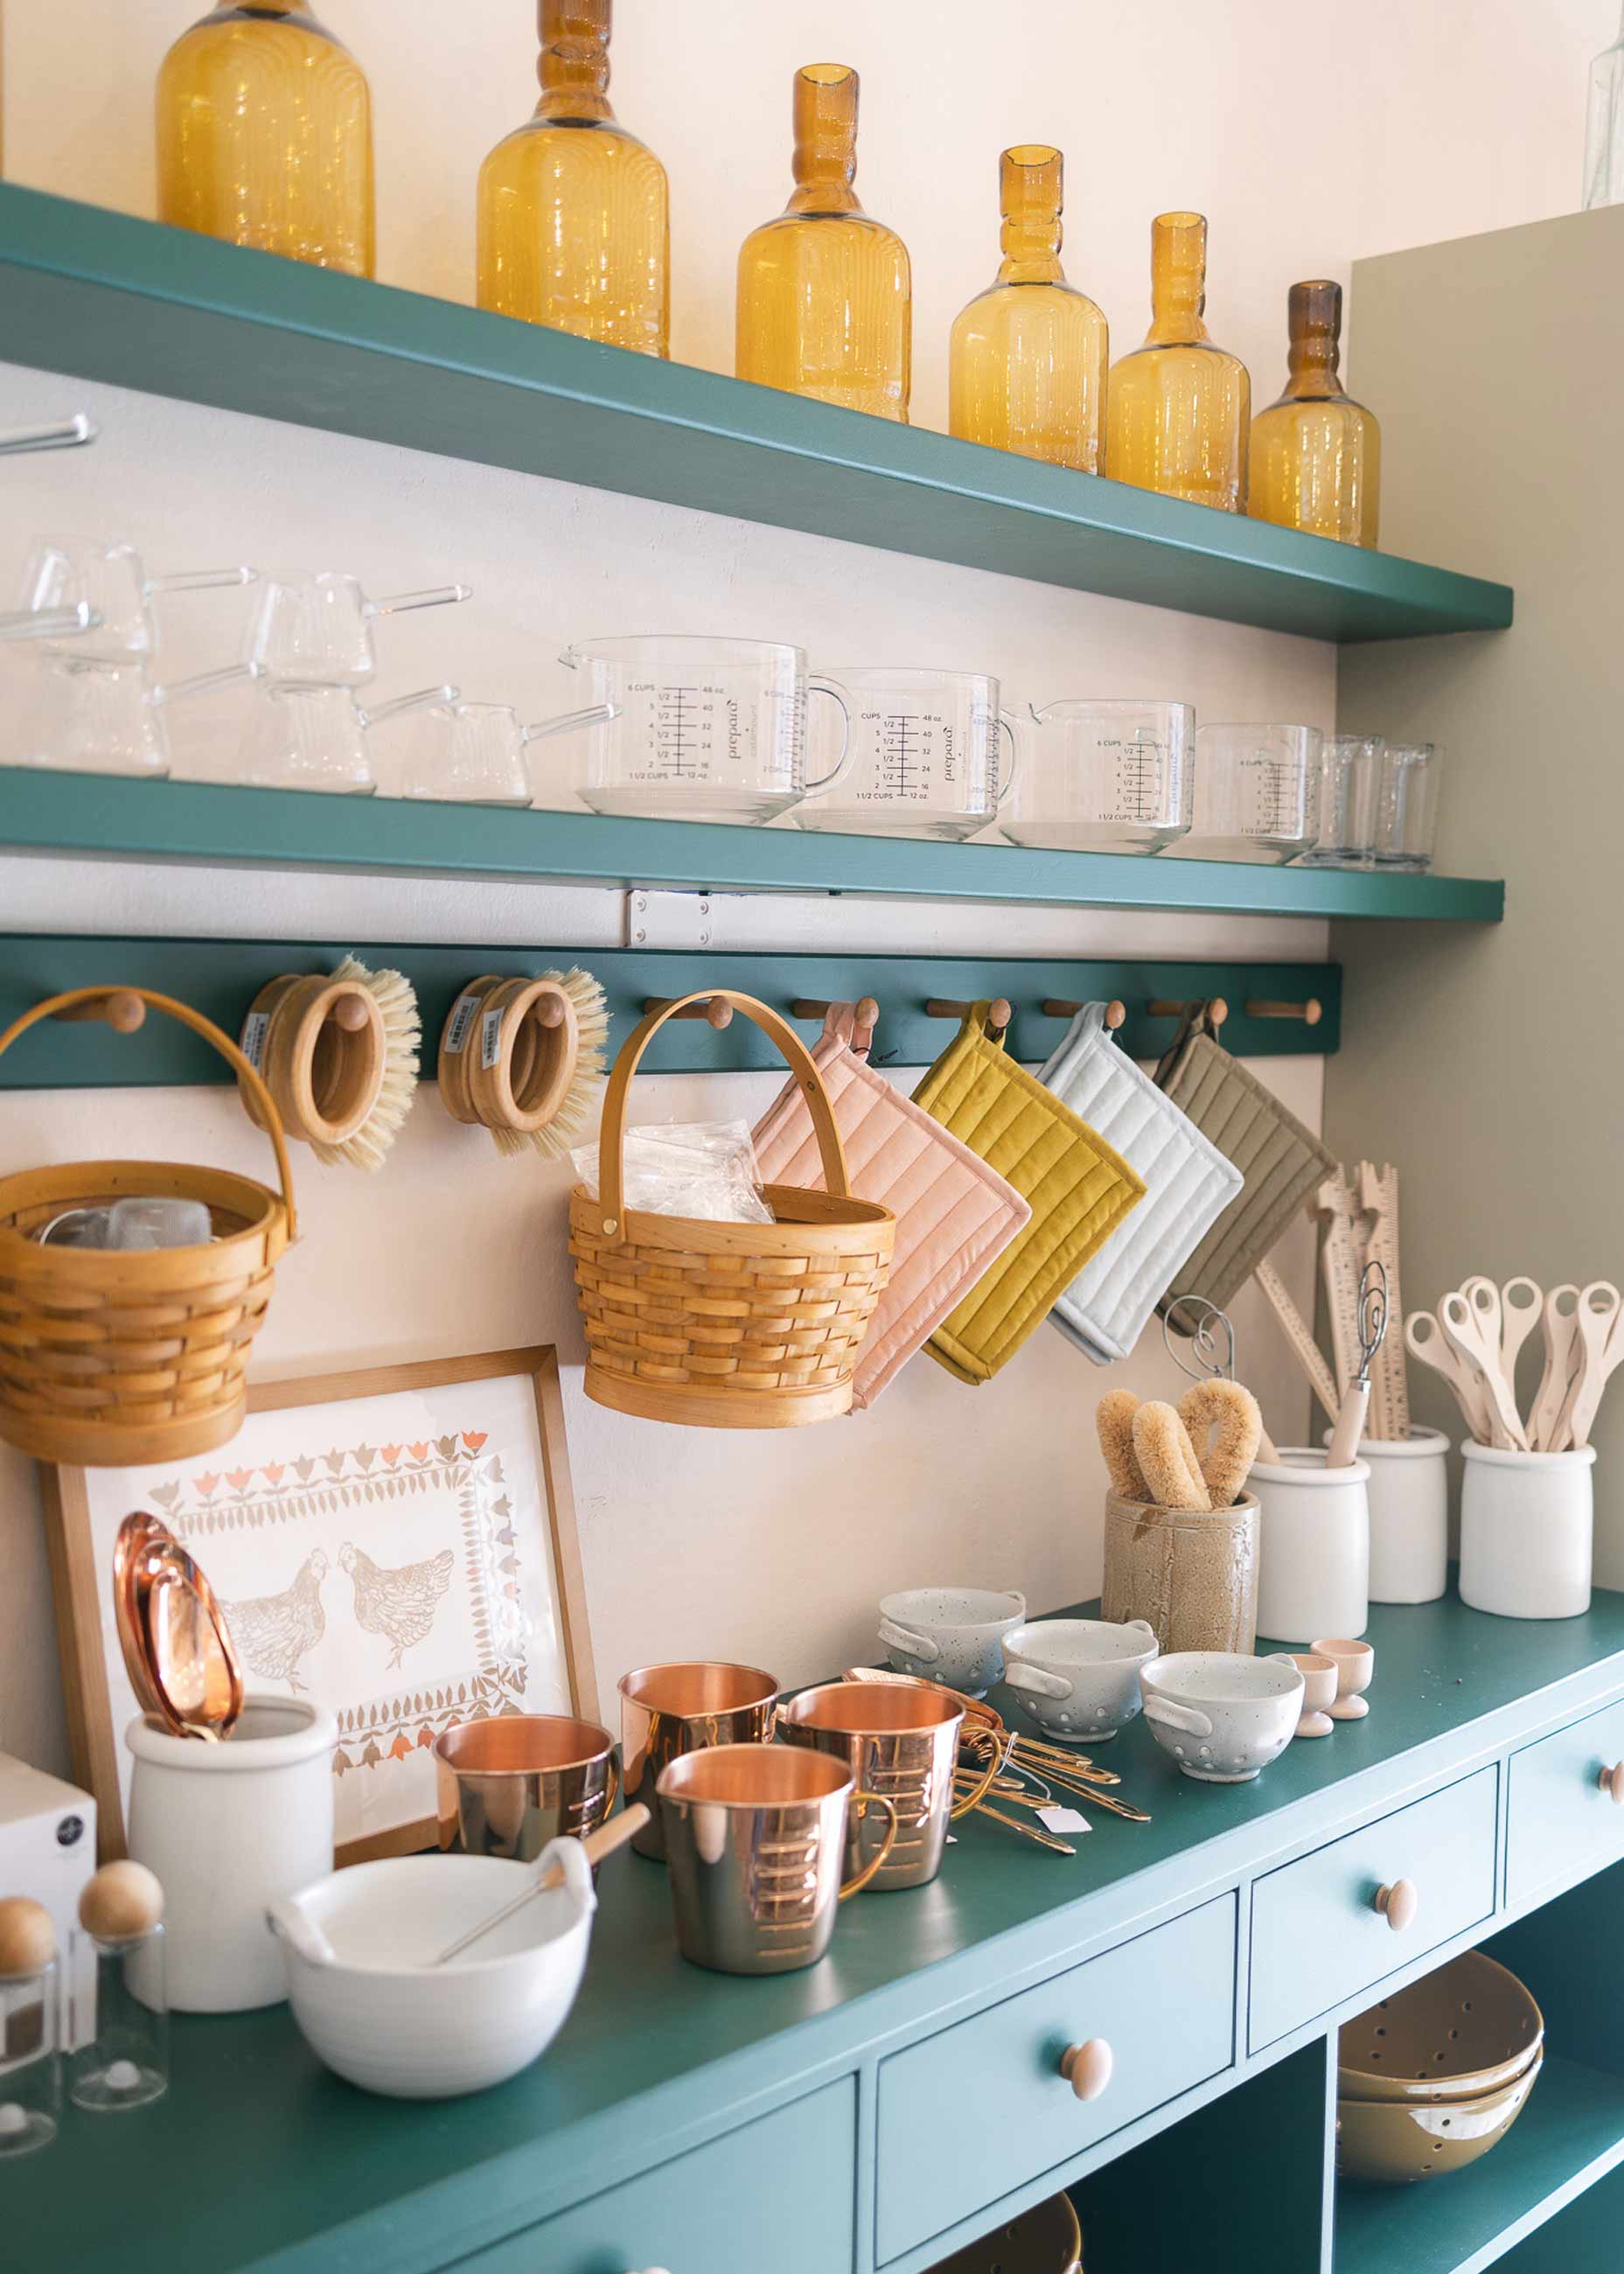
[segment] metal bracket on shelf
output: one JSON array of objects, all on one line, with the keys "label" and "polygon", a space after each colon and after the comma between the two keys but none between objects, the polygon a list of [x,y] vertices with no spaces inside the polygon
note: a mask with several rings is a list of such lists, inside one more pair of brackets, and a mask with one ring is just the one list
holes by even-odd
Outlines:
[{"label": "metal bracket on shelf", "polygon": [[650,887],[635,887],[625,893],[624,943],[628,949],[678,950],[710,948],[713,938],[711,895],[703,892],[665,891]]}]

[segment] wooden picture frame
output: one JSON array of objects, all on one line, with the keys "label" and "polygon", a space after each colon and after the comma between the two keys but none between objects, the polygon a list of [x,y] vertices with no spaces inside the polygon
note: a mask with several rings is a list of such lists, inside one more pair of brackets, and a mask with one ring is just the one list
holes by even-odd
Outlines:
[{"label": "wooden picture frame", "polygon": [[[335,1773],[340,1774],[341,1827],[346,1812],[342,1765],[393,1778],[390,1763],[408,1762],[410,1781],[422,1786],[428,1732],[486,1711],[558,1710],[596,1721],[598,1704],[555,1348],[546,1345],[250,1386],[244,1432],[213,1457],[169,1465],[210,1490],[189,1526],[178,1515],[187,1495],[167,1469],[109,1471],[40,1465],[73,1774],[97,1799],[101,1860],[124,1854],[123,1728],[133,1709],[110,1605],[110,1531],[130,1509],[148,1504],[169,1521],[209,1570],[208,1526],[221,1526],[222,1562],[241,1563],[244,1525],[276,1538],[285,1502],[306,1538],[333,1517],[335,1528],[378,1527],[396,1495],[416,1497],[411,1514],[422,1517],[428,1495],[456,1487],[466,1528],[513,1500],[500,1449],[478,1432],[304,1457],[291,1465],[315,1472],[307,1488],[281,1483],[286,1462],[233,1468],[233,1453],[255,1436],[252,1418],[488,1384],[498,1397],[510,1377],[529,1376],[534,1391],[536,1512],[545,1518],[545,1553],[522,1578],[533,1603],[544,1575],[553,1630],[546,1679],[561,1695],[531,1706],[515,1682],[513,1653],[486,1635],[487,1608],[477,1601],[470,1613],[485,1644],[471,1712],[458,1707],[471,1685],[431,1675],[419,1690],[402,1659],[424,1638],[392,1626],[378,1607],[365,1618],[357,1561],[377,1584],[402,1577],[352,1555],[342,1572],[336,1537],[318,1587],[330,1587],[340,1615],[344,1580],[354,1588],[353,1623],[380,1643],[392,1639],[419,1726],[402,1751],[403,1727],[387,1754],[376,1752],[378,1707],[342,1712]],[[435,1842],[432,1794],[426,1813],[338,1841],[336,1861],[342,1865],[416,1850]],[[517,1510],[502,1515],[508,1557],[493,1565],[492,1544],[466,1560],[476,1590],[506,1571],[499,1615],[520,1632],[521,1545],[510,1538]],[[437,1603],[453,1584],[440,1577],[443,1551],[434,1558],[430,1587]],[[245,1651],[244,1672],[250,1691],[269,1686]],[[290,1692],[302,1688],[297,1660],[286,1678]],[[327,1626],[325,1606],[313,1645],[320,1648]],[[529,1420],[528,1400],[505,1404]],[[211,1496],[225,1480],[237,1496]],[[243,1588],[215,1583],[228,1599]],[[253,1493],[250,1480],[274,1479]]]}]

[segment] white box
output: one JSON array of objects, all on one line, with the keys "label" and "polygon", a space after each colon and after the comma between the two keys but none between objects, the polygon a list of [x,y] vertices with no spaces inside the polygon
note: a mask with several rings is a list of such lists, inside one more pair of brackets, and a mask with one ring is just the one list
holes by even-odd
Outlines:
[{"label": "white box", "polygon": [[26,1896],[49,1910],[56,1926],[64,2004],[63,2044],[69,2048],[88,2042],[94,2033],[94,1952],[88,1938],[78,1933],[78,1909],[82,1892],[96,1869],[96,1805],[90,1795],[0,1752],[0,1896]]}]

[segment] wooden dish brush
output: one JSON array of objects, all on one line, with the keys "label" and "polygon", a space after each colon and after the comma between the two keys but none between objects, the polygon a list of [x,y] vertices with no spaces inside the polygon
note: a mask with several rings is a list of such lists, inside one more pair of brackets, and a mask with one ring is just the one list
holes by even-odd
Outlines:
[{"label": "wooden dish brush", "polygon": [[[287,1135],[307,1143],[320,1162],[375,1171],[381,1167],[412,1103],[418,1073],[421,1021],[414,990],[402,975],[391,969],[374,973],[349,955],[331,975],[282,975],[261,989],[250,1007],[240,1042],[244,1055],[257,1067],[280,1112]],[[255,1100],[239,1077],[239,1093],[251,1119],[263,1126]]]},{"label": "wooden dish brush", "polygon": [[485,975],[470,982],[458,996],[440,1036],[437,1075],[444,1104],[458,1121],[488,1129],[499,1153],[511,1156],[532,1149],[548,1156],[561,1155],[588,1134],[598,1105],[605,1067],[609,1020],[605,990],[589,972],[577,968],[534,977]]}]

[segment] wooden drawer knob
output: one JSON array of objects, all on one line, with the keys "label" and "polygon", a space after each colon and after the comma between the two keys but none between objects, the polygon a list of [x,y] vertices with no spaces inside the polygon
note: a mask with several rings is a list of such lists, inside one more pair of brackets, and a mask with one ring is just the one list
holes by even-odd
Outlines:
[{"label": "wooden drawer knob", "polygon": [[1386,1916],[1389,1927],[1395,1932],[1404,1932],[1413,1922],[1418,1907],[1418,1899],[1415,1885],[1406,1879],[1401,1879],[1390,1886],[1383,1885],[1378,1888],[1374,1900],[1374,1909]]},{"label": "wooden drawer knob", "polygon": [[1099,2037],[1066,2049],[1060,2063],[1061,2072],[1079,2100],[1088,2101],[1099,2097],[1107,2090],[1113,2072],[1114,2057],[1109,2042]]},{"label": "wooden drawer knob", "polygon": [[1599,1788],[1609,1796],[1615,1804],[1624,1804],[1624,1762],[1609,1766],[1604,1766],[1599,1770],[1598,1781]]}]

